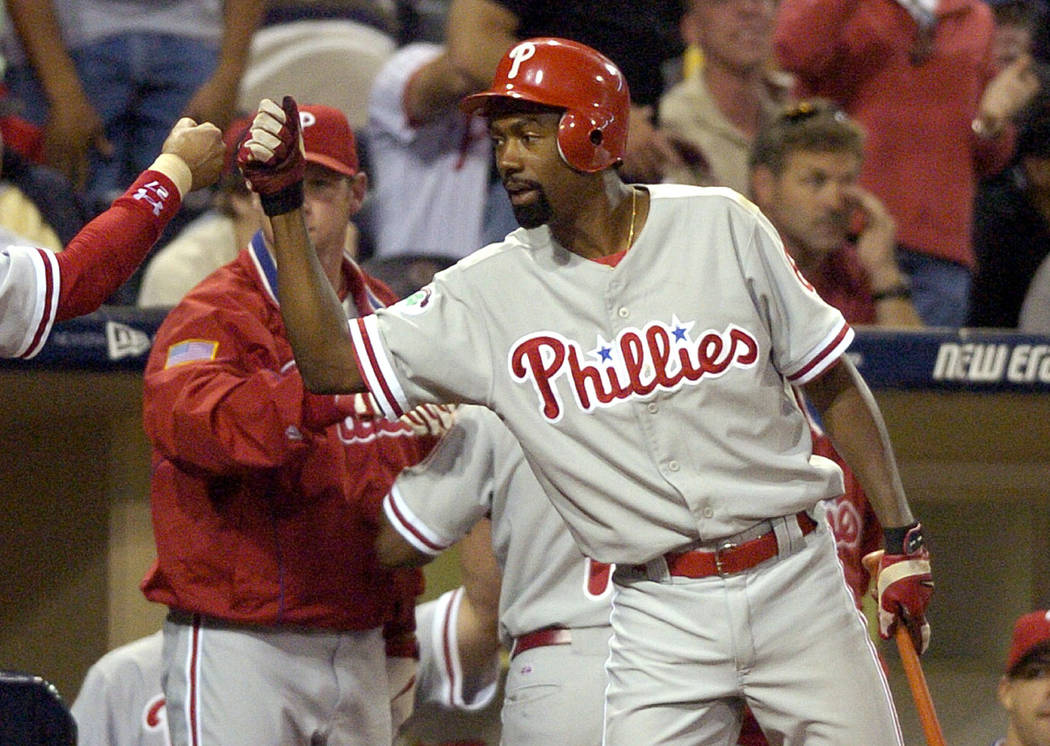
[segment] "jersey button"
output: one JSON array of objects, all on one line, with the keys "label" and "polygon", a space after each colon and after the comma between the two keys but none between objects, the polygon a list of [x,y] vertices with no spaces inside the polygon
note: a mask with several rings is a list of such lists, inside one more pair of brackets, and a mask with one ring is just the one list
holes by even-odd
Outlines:
[{"label": "jersey button", "polygon": [[668,469],[672,472],[678,472],[680,469],[680,464],[676,461],[670,461],[668,464]]},{"label": "jersey button", "polygon": [[659,410],[658,404],[650,402],[647,406],[647,411],[651,414],[656,414]]},{"label": "jersey button", "polygon": [[630,314],[629,310],[625,307],[621,307],[618,311],[619,317],[624,319],[628,318]]},{"label": "jersey button", "polygon": [[713,517],[714,513],[713,509],[709,507],[705,507],[702,512],[704,517],[709,519]]}]

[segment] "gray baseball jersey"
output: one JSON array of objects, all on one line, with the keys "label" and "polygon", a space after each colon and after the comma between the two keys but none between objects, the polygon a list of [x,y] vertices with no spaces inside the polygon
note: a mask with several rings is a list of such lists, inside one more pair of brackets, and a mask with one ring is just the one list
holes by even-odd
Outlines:
[{"label": "gray baseball jersey", "polygon": [[435,555],[462,538],[481,517],[491,516],[493,549],[502,572],[499,616],[502,642],[509,648],[514,638],[532,630],[553,626],[573,628],[608,626],[611,589],[610,567],[587,559],[578,549],[530,469],[515,438],[491,411],[481,407],[460,407],[455,424],[425,462],[401,472],[384,502],[384,512],[399,533],[422,552]]},{"label": "gray baseball jersey", "polygon": [[83,746],[169,746],[164,697],[161,684],[163,634],[159,631],[153,634],[112,650],[90,667],[71,710],[78,727],[78,745]]},{"label": "gray baseball jersey", "polygon": [[[384,501],[385,514],[405,539],[425,553],[437,553],[463,536],[482,516],[491,516],[493,552],[502,570],[499,616],[502,642],[512,650],[514,637],[551,626],[570,628],[571,644],[530,649],[510,659],[502,711],[502,743],[512,746],[544,746],[551,743],[600,744],[602,733],[602,706],[606,682],[604,668],[610,635],[611,567],[584,558],[527,464],[518,442],[493,412],[480,406],[460,407],[456,423],[424,463],[402,472]],[[455,650],[454,644],[445,644],[443,650]]]},{"label": "gray baseball jersey", "polygon": [[9,246],[0,250],[0,357],[30,358],[36,355],[46,341],[54,320],[59,298],[59,271],[55,255],[50,250],[18,246]]},{"label": "gray baseball jersey", "polygon": [[494,408],[520,442],[531,466],[584,553],[602,562],[639,563],[685,545],[735,534],[766,518],[793,514],[842,493],[842,473],[830,460],[811,456],[810,431],[788,385],[809,382],[837,361],[854,334],[839,312],[823,301],[797,271],[772,226],[750,202],[728,189],[651,184],[649,217],[627,256],[614,268],[577,256],[555,243],[547,227],[513,232],[503,243],[486,247],[436,276],[430,285],[389,309],[350,324],[356,353],[366,383],[389,415],[398,416],[421,401],[460,401]]}]

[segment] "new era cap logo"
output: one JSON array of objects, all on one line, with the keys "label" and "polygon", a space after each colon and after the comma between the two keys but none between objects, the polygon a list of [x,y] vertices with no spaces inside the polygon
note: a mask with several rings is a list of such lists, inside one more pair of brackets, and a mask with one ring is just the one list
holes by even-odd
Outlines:
[{"label": "new era cap logo", "polygon": [[122,358],[142,355],[150,349],[151,341],[148,335],[140,330],[118,322],[107,321],[105,328],[108,355],[111,360],[118,360]]}]

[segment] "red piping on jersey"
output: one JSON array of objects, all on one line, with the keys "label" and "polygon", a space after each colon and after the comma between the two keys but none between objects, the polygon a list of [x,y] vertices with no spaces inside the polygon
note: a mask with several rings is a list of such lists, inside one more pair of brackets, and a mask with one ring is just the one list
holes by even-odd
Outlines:
[{"label": "red piping on jersey", "polygon": [[42,316],[31,343],[22,356],[24,358],[31,357],[37,348],[41,344],[42,338],[49,327],[51,322],[54,284],[55,280],[52,263],[44,249],[37,249],[44,267],[45,281],[45,298]]},{"label": "red piping on jersey", "polygon": [[398,521],[407,530],[421,543],[431,550],[436,554],[447,548],[447,546],[434,543],[421,534],[406,518],[400,510],[392,496],[388,494],[386,500]]},{"label": "red piping on jersey", "polygon": [[390,390],[380,369],[378,363],[373,345],[363,319],[357,319],[358,326],[360,331],[370,367],[374,373],[374,377],[380,386],[385,399],[398,417],[404,414]]},{"label": "red piping on jersey", "polygon": [[448,605],[447,611],[443,623],[443,628],[442,643],[445,656],[445,664],[446,674],[450,682],[449,705],[455,705],[455,693],[457,689],[456,678],[454,668],[452,665],[452,652],[450,642],[452,631],[451,627],[452,613],[454,606],[458,601],[459,596],[462,592],[462,588],[457,588],[453,593]]},{"label": "red piping on jersey", "polygon": [[824,360],[830,350],[836,347],[848,333],[850,330],[849,324],[844,324],[838,335],[806,365],[794,374],[789,376],[789,380],[793,381],[802,377]]}]

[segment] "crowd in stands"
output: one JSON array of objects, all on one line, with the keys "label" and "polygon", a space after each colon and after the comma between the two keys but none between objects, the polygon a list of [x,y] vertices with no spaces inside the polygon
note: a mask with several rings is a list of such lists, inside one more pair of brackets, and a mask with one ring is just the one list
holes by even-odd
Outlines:
[{"label": "crowd in stands", "polygon": [[[361,260],[424,256],[458,259],[516,227],[490,162],[491,152],[483,124],[458,112],[459,98],[486,85],[501,54],[515,38],[560,34],[600,48],[626,72],[633,100],[629,147],[623,170],[631,180],[727,186],[751,197],[747,157],[759,128],[794,103],[818,95],[857,122],[866,140],[858,184],[878,201],[894,224],[900,295],[909,297],[924,325],[1017,328],[1028,289],[1025,331],[1046,331],[1036,299],[1050,270],[1037,272],[1047,253],[1047,209],[1040,176],[1045,167],[1045,123],[1050,114],[1047,6],[1040,0],[954,0],[947,2],[856,3],[849,0],[756,0],[573,4],[500,0],[341,0],[230,0],[220,4],[187,0],[159,5],[128,0],[8,0],[2,48],[6,65],[0,124],[5,141],[0,227],[32,244],[59,249],[85,221],[101,211],[145,167],[174,118],[182,113],[227,128],[252,107],[238,89],[260,90],[258,77],[269,64],[295,70],[346,112],[357,133],[371,188],[356,226]],[[157,268],[143,267],[109,302],[166,307],[240,250],[255,228],[241,179],[233,168],[212,192],[193,196],[155,248]],[[325,58],[255,41],[260,35],[306,25],[311,33],[295,46],[320,48],[336,38],[366,33],[325,53],[356,58],[353,84]]]},{"label": "crowd in stands", "polygon": [[[351,318],[408,295],[439,271],[516,228],[484,121],[459,110],[461,97],[487,88],[502,55],[519,39],[541,36],[571,37],[601,50],[622,69],[633,94],[624,180],[731,188],[754,202],[775,226],[798,270],[852,324],[895,328],[987,326],[1050,335],[1050,8],[1041,0],[613,0],[573,3],[550,0],[189,0],[7,0],[2,40],[5,69],[1,104],[0,241],[61,250],[86,223],[106,209],[150,165],[179,116],[213,122],[223,130],[228,159],[216,186],[188,196],[142,268],[110,297],[110,304],[173,309],[147,370],[146,425],[155,453],[154,499],[181,518],[176,502],[197,498],[206,506],[219,488],[252,527],[236,540],[261,547],[267,519],[247,508],[254,494],[278,495],[273,510],[285,510],[307,491],[314,511],[298,524],[314,551],[302,553],[302,597],[296,597],[294,568],[282,579],[280,611],[271,613],[259,599],[243,620],[296,629],[239,637],[218,620],[243,609],[216,608],[210,585],[244,583],[244,593],[264,595],[262,577],[178,576],[182,537],[194,528],[161,522],[159,563],[143,583],[149,598],[192,612],[168,618],[167,665],[192,650],[202,627],[223,643],[206,652],[229,665],[229,697],[204,700],[215,728],[264,735],[271,726],[235,709],[243,681],[315,658],[317,680],[341,641],[314,634],[334,626],[389,627],[417,591],[418,573],[381,570],[374,556],[334,556],[340,544],[363,544],[361,519],[339,501],[367,504],[371,521],[399,470],[422,460],[448,427],[430,411],[391,426],[406,448],[361,446],[380,427],[369,402],[307,394],[294,366],[272,381],[262,357],[288,355],[273,272],[267,267],[264,211],[235,164],[259,99],[245,100],[245,81],[280,101],[261,71],[269,65],[306,77],[319,99],[300,102],[303,115],[337,129],[346,151],[307,140],[307,206],[340,222],[323,243]],[[354,644],[376,678],[398,654],[396,633]],[[215,354],[218,344],[236,347],[246,370],[182,365]],[[309,694],[283,678],[253,686],[279,706],[282,699],[305,701]],[[266,59],[253,40],[313,23],[296,45],[273,45]],[[318,598],[303,590],[319,577],[353,579],[363,598],[340,597],[343,587],[323,587]],[[357,459],[374,469],[351,486],[331,463]],[[367,739],[399,722],[382,707],[357,701],[358,712],[382,722]],[[290,433],[279,409],[286,404],[309,421],[311,433]],[[214,444],[202,436],[220,414],[227,430]],[[183,707],[195,695],[189,678],[173,687]],[[245,397],[248,384],[276,403],[270,410]],[[289,560],[261,552],[253,561],[262,568]],[[243,318],[226,325],[234,294]],[[150,640],[150,656],[160,656],[159,634]],[[856,586],[868,587],[855,556]],[[206,536],[211,550],[229,537]],[[222,473],[220,487],[200,473]],[[332,169],[349,180],[327,183]]]}]

